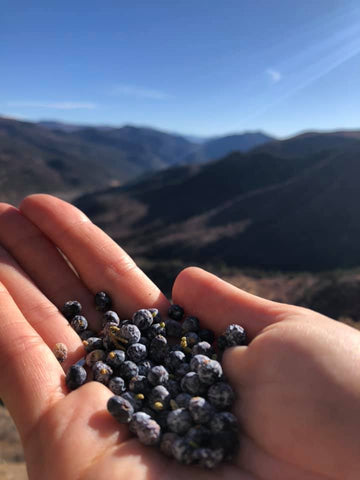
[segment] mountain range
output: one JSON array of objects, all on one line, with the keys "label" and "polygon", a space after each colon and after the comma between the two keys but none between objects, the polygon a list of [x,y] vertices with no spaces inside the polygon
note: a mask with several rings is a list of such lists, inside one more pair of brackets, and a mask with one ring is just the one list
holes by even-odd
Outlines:
[{"label": "mountain range", "polygon": [[231,266],[289,270],[319,270],[360,265],[360,208],[357,201],[359,192],[358,181],[360,173],[360,132],[342,132],[320,133],[312,132],[281,141],[272,142],[257,148],[246,154],[235,152],[220,160],[202,165],[182,166],[159,172],[130,185],[109,189],[79,198],[76,203],[134,256],[156,259],[183,259],[189,262],[222,262]]},{"label": "mountain range", "polygon": [[[70,199],[82,193],[116,185],[121,185],[145,173],[164,169],[174,165],[206,161],[206,153],[193,158],[194,153],[207,148],[207,143],[192,142],[181,136],[143,127],[126,126],[119,128],[102,126],[96,127],[66,124],[50,121],[35,123],[21,121],[0,117],[0,201],[9,201],[17,204],[25,195],[38,191],[54,193],[64,198]],[[236,134],[238,149],[245,149],[258,145],[272,137],[256,134],[251,144],[248,140],[248,135]],[[221,144],[219,155],[226,154],[233,150],[234,140],[228,143],[221,138],[209,140],[211,145]]]}]

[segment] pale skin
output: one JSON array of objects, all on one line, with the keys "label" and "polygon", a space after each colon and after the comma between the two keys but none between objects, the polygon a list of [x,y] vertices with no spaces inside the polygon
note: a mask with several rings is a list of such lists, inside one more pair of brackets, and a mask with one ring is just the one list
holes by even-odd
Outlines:
[{"label": "pale skin", "polygon": [[[67,299],[79,299],[93,328],[97,329],[100,316],[93,309],[93,294],[100,290],[107,290],[115,301],[115,308],[123,319],[140,307],[157,307],[165,313],[169,302],[154,284],[139,270],[127,254],[73,206],[49,195],[34,195],[25,199],[18,209],[0,203],[0,394],[15,421],[23,443],[30,480],[120,479],[145,480],[183,479],[294,480],[356,480],[360,478],[360,332],[309,310],[269,301],[249,294],[198,268],[186,268],[175,280],[172,296],[174,302],[182,305],[187,313],[198,316],[202,324],[221,333],[229,323],[241,323],[247,330],[251,339],[249,346],[231,348],[224,357],[224,369],[237,394],[235,412],[242,426],[239,453],[233,464],[223,466],[213,472],[179,465],[151,448],[143,446],[108,414],[105,404],[112,393],[102,384],[91,382],[70,393],[66,389],[63,372],[82,355],[81,342],[58,310]],[[52,353],[53,346],[59,341],[67,344],[70,353],[67,361],[61,367]],[[58,249],[71,261],[78,275],[65,262]]]}]

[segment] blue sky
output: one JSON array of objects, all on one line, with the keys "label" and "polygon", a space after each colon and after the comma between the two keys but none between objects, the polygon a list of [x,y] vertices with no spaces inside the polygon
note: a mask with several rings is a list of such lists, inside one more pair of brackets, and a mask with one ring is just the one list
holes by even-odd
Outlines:
[{"label": "blue sky", "polygon": [[129,124],[144,125],[175,132],[204,136],[261,129],[281,138],[308,129],[360,129],[360,8],[357,0],[234,0],[120,1],[35,1],[0,0],[0,114],[29,120],[52,119],[76,123],[118,125]]}]

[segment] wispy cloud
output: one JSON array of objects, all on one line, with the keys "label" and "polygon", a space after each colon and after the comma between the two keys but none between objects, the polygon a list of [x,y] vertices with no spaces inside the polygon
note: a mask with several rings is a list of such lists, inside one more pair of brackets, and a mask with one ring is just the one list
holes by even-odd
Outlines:
[{"label": "wispy cloud", "polygon": [[172,95],[166,93],[160,90],[152,89],[147,88],[133,85],[119,84],[112,89],[112,94],[117,95],[121,95],[130,96],[138,98],[143,98],[155,100],[166,100],[172,98]]},{"label": "wispy cloud", "polygon": [[270,78],[273,83],[275,83],[279,82],[282,78],[282,74],[277,70],[270,68],[269,67],[266,71],[266,73]]},{"label": "wispy cloud", "polygon": [[65,110],[86,109],[91,110],[96,108],[96,104],[91,102],[75,102],[71,101],[59,102],[52,102],[30,101],[18,101],[20,102],[14,101],[16,102],[8,102],[7,106],[11,107],[32,108],[39,108],[50,109]]}]

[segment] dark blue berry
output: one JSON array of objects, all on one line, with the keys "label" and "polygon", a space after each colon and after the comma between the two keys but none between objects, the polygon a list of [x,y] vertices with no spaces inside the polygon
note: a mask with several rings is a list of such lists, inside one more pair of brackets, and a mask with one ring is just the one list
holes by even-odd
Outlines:
[{"label": "dark blue berry", "polygon": [[193,451],[193,449],[190,445],[187,439],[183,437],[177,437],[173,442],[172,449],[172,453],[175,459],[179,462],[183,464],[188,465],[192,463],[193,461],[192,455]]},{"label": "dark blue berry", "polygon": [[143,331],[143,335],[147,337],[151,341],[155,336],[159,335],[166,336],[166,334],[165,323],[161,322],[162,323],[156,323],[151,325],[147,330]]},{"label": "dark blue berry", "polygon": [[108,384],[108,388],[116,395],[121,395],[126,391],[126,387],[124,379],[121,377],[115,376],[110,379]]},{"label": "dark blue berry", "polygon": [[128,401],[133,407],[134,411],[138,411],[143,410],[143,400],[144,399],[140,398],[140,394],[135,394],[132,392],[128,390],[122,394],[122,397]]},{"label": "dark blue berry", "polygon": [[201,340],[204,341],[208,342],[209,344],[213,344],[213,343],[215,339],[215,335],[213,331],[208,329],[200,329],[198,332],[198,334]]},{"label": "dark blue berry", "polygon": [[95,302],[96,310],[104,312],[111,309],[112,305],[112,301],[109,295],[105,292],[102,291],[95,294]]},{"label": "dark blue berry", "polygon": [[167,423],[169,430],[173,432],[178,434],[183,435],[192,427],[193,423],[192,418],[190,414],[185,408],[179,408],[174,410],[170,411],[167,417]]},{"label": "dark blue berry", "polygon": [[182,335],[182,328],[181,323],[173,319],[166,319],[165,322],[166,331],[166,335],[170,337],[180,338]]},{"label": "dark blue berry", "polygon": [[165,385],[169,392],[172,398],[174,398],[181,392],[181,388],[180,387],[179,382],[173,379],[169,379],[166,383]]},{"label": "dark blue berry", "polygon": [[134,314],[132,318],[133,324],[134,324],[141,330],[145,330],[151,326],[153,322],[153,317],[151,312],[147,309],[141,309],[134,313]]},{"label": "dark blue berry", "polygon": [[239,325],[235,324],[233,324],[228,326],[224,334],[227,343],[227,347],[229,347],[241,345],[246,345],[247,343],[247,336],[243,327]]},{"label": "dark blue berry", "polygon": [[183,393],[179,393],[175,398],[175,402],[179,408],[188,408],[190,401],[192,397],[191,395],[185,392],[181,392]]},{"label": "dark blue berry", "polygon": [[170,457],[173,457],[173,445],[175,441],[179,438],[178,435],[172,432],[167,432],[162,435],[160,446],[160,450],[166,455]]},{"label": "dark blue berry", "polygon": [[189,372],[182,378],[180,383],[181,385],[182,390],[195,396],[204,394],[206,391],[206,386],[201,382],[199,377],[197,373],[195,372]]},{"label": "dark blue berry", "polygon": [[119,370],[120,376],[122,376],[125,380],[129,380],[133,377],[137,376],[138,374],[138,369],[137,365],[133,362],[129,360],[125,360],[120,366]]},{"label": "dark blue berry", "polygon": [[194,449],[192,457],[195,462],[202,467],[213,469],[223,460],[224,456],[224,452],[222,448],[213,449],[207,448]]},{"label": "dark blue berry", "polygon": [[193,420],[197,424],[205,424],[209,423],[211,419],[215,412],[213,407],[208,401],[201,397],[194,397],[190,400],[188,408]]},{"label": "dark blue berry", "polygon": [[138,411],[133,414],[131,421],[129,424],[129,429],[132,433],[136,433],[136,431],[140,424],[142,424],[152,418],[146,412],[142,411]]},{"label": "dark blue berry", "polygon": [[82,308],[81,304],[77,301],[67,301],[64,305],[61,310],[62,314],[64,315],[66,319],[71,320],[74,316],[79,315],[80,315]]},{"label": "dark blue berry", "polygon": [[122,325],[120,328],[120,334],[121,340],[124,344],[129,345],[139,342],[141,335],[140,331],[136,325],[130,324],[125,324],[127,325]]},{"label": "dark blue berry", "polygon": [[149,360],[145,360],[141,362],[140,361],[137,365],[138,367],[138,371],[139,375],[147,376],[149,370],[154,366],[152,362]]},{"label": "dark blue berry", "polygon": [[149,393],[151,388],[152,388],[148,381],[146,377],[141,375],[137,375],[137,376],[132,377],[130,381],[129,382],[129,390],[136,394],[141,393],[145,395],[145,396]]},{"label": "dark blue berry", "polygon": [[82,341],[87,340],[92,337],[96,337],[96,333],[89,329],[87,329],[85,330],[79,334],[79,338],[80,337]]},{"label": "dark blue berry", "polygon": [[201,382],[207,385],[211,385],[218,381],[222,378],[223,372],[221,366],[219,362],[215,360],[210,360],[206,364],[205,362],[199,365],[196,371],[199,377]]},{"label": "dark blue berry", "polygon": [[162,363],[165,359],[168,353],[169,349],[168,342],[167,344],[167,339],[162,335],[156,335],[151,341],[149,351],[149,358],[156,363]]},{"label": "dark blue berry", "polygon": [[207,397],[211,404],[216,408],[220,410],[229,409],[233,403],[234,397],[234,393],[230,385],[224,382],[218,382],[211,386],[208,390]]},{"label": "dark blue berry", "polygon": [[191,316],[189,316],[185,318],[182,324],[182,329],[183,333],[191,332],[198,332],[199,328],[199,321],[197,317]]},{"label": "dark blue berry", "polygon": [[103,314],[102,321],[102,325],[104,328],[107,323],[111,323],[117,326],[119,326],[120,322],[120,319],[117,313],[113,311],[109,310]]},{"label": "dark blue berry", "polygon": [[211,345],[208,342],[202,341],[193,346],[192,349],[191,353],[193,356],[196,355],[205,355],[209,357],[210,357],[214,354],[214,350]]},{"label": "dark blue berry", "polygon": [[186,434],[186,438],[190,445],[194,448],[198,448],[206,446],[208,446],[211,440],[211,431],[207,428],[202,425],[197,425],[191,428],[190,428]]},{"label": "dark blue berry", "polygon": [[112,367],[113,369],[117,369],[118,368],[122,365],[125,360],[126,356],[124,351],[122,350],[116,349],[109,352],[106,358],[106,363]]},{"label": "dark blue berry", "polygon": [[153,319],[153,323],[160,323],[162,321],[161,316],[161,315],[158,309],[154,308],[149,308],[151,309],[147,309],[151,312]]},{"label": "dark blue berry", "polygon": [[190,362],[190,368],[191,370],[196,372],[198,367],[203,364],[209,362],[209,357],[203,354],[195,354],[197,355],[193,356]]},{"label": "dark blue berry", "polygon": [[151,409],[155,411],[159,411],[166,410],[168,407],[170,402],[171,396],[168,390],[162,385],[157,385],[150,391],[148,402]]},{"label": "dark blue berry", "polygon": [[87,377],[87,373],[85,369],[81,366],[75,364],[70,367],[66,375],[66,384],[69,389],[70,390],[74,390],[81,386],[81,385],[85,383]]},{"label": "dark blue berry", "polygon": [[84,331],[88,328],[88,323],[85,317],[81,315],[76,315],[70,320],[70,324],[75,331],[79,334]]},{"label": "dark blue berry", "polygon": [[86,352],[88,352],[88,353],[96,349],[103,349],[103,342],[102,338],[93,336],[83,340],[83,344]]},{"label": "dark blue berry", "polygon": [[134,409],[130,402],[128,402],[125,398],[121,396],[116,395],[109,398],[107,404],[107,408],[110,413],[118,422],[123,423],[129,423],[131,420],[134,413]]},{"label": "dark blue berry", "polygon": [[232,431],[236,432],[238,429],[238,424],[237,419],[232,413],[227,411],[222,411],[224,412],[219,412],[214,415],[213,416],[210,422],[210,428],[212,432],[217,433],[225,431]]},{"label": "dark blue berry", "polygon": [[[97,361],[92,367],[93,377],[94,380],[104,384],[105,385],[107,385],[109,381],[111,376],[113,375],[113,371],[110,366],[105,363],[101,361]],[[90,355],[95,352],[92,352],[88,355]]]},{"label": "dark blue berry", "polygon": [[183,308],[181,306],[174,304],[173,304],[169,307],[168,312],[168,316],[173,319],[179,321],[183,318],[184,312]]},{"label": "dark blue berry", "polygon": [[174,351],[170,351],[166,357],[164,362],[166,367],[167,367],[170,372],[175,372],[180,366],[182,364],[187,361],[186,360],[186,356],[181,350],[178,350]]},{"label": "dark blue berry", "polygon": [[135,363],[138,363],[146,359],[147,355],[147,351],[146,346],[140,343],[134,343],[128,347],[127,352],[128,358]]},{"label": "dark blue berry", "polygon": [[88,353],[85,360],[86,365],[92,368],[95,364],[95,363],[100,361],[104,361],[106,357],[106,354],[104,350],[96,349]]},{"label": "dark blue berry", "polygon": [[145,418],[142,422],[137,424],[136,433],[139,440],[142,444],[150,446],[158,444],[160,440],[161,434],[161,430],[160,426],[154,419],[150,418],[149,419]]},{"label": "dark blue berry", "polygon": [[153,367],[148,371],[147,377],[150,383],[155,386],[158,385],[165,385],[169,379],[169,374],[165,367],[161,365],[158,365]]}]

